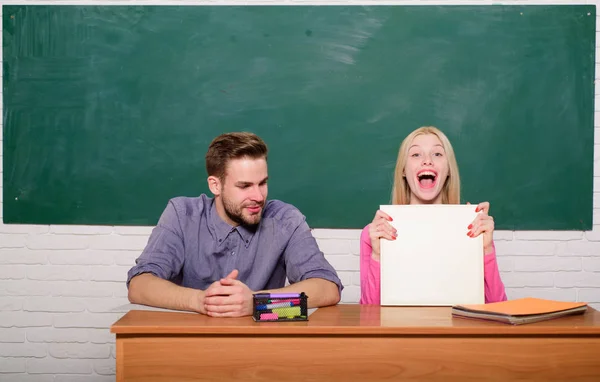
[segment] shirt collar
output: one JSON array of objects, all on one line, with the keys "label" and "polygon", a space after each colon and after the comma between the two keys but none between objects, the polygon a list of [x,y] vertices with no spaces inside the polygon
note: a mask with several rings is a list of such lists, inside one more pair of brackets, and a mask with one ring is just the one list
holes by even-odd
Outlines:
[{"label": "shirt collar", "polygon": [[234,227],[222,220],[218,213],[215,199],[213,199],[210,211],[209,219],[208,219],[214,230],[218,246],[224,243],[229,234],[237,231],[244,243],[245,247],[249,246],[256,231],[256,227],[250,227],[242,225]]},{"label": "shirt collar", "polygon": [[237,230],[242,238],[243,241],[246,248],[249,246],[258,228],[257,226],[251,227],[241,225],[237,227]]}]

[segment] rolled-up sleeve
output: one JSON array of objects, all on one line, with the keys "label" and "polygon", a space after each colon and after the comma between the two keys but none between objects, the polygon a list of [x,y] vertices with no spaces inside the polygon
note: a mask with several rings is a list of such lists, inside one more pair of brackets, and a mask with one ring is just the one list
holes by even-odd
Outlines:
[{"label": "rolled-up sleeve", "polygon": [[157,225],[153,230],[150,236],[147,244],[141,255],[136,260],[136,264],[129,270],[127,280],[127,287],[132,278],[143,273],[150,273],[160,278],[167,280],[171,280],[179,274],[183,265],[184,259],[184,248],[183,235],[177,212],[172,201],[170,201],[161,216]]},{"label": "rolled-up sleeve", "polygon": [[336,284],[341,295],[343,286],[335,270],[325,258],[323,253],[318,246],[303,215],[298,212],[294,220],[296,221],[295,228],[292,225],[293,232],[284,253],[284,257],[286,266],[286,274],[290,283],[293,283],[312,278],[321,278],[332,282]]}]

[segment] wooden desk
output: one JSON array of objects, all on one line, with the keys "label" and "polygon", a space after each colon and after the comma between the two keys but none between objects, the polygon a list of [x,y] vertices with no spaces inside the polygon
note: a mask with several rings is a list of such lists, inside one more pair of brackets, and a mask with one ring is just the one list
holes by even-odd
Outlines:
[{"label": "wooden desk", "polygon": [[340,305],[320,309],[310,316],[308,322],[272,323],[254,323],[251,317],[236,319],[218,319],[196,314],[143,311],[131,311],[112,326],[111,332],[116,333],[117,381],[329,381],[379,381],[402,380],[435,381],[470,380],[519,381],[600,381],[600,312],[589,308],[586,314],[519,326],[450,317],[450,308],[442,307],[421,308]]}]

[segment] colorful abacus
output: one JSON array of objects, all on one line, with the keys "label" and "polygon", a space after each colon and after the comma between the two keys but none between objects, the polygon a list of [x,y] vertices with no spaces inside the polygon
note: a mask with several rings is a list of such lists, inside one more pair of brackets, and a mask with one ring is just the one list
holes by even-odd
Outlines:
[{"label": "colorful abacus", "polygon": [[264,293],[254,294],[254,300],[253,319],[256,321],[301,321],[308,320],[307,307],[307,296],[303,293]]}]

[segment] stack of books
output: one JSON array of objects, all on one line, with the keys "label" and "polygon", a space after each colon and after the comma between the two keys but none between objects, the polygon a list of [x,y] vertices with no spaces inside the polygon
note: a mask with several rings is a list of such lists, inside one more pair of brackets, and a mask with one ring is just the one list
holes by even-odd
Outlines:
[{"label": "stack of books", "polygon": [[524,324],[553,319],[569,315],[580,314],[584,313],[587,309],[587,304],[582,302],[578,303],[557,301],[532,298],[523,298],[519,299],[495,303],[468,305],[457,305],[452,307],[452,315],[456,317],[481,319],[501,322],[515,325]]}]

